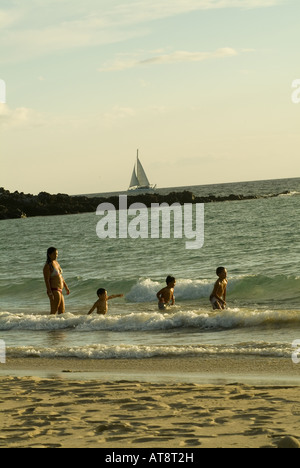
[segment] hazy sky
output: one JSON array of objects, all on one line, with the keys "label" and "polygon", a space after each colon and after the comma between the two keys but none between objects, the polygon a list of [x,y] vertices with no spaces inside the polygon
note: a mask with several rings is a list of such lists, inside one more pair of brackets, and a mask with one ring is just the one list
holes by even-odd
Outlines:
[{"label": "hazy sky", "polygon": [[0,61],[0,78],[6,82],[6,104],[0,103],[0,185],[7,189],[35,193],[42,191],[74,194],[124,190],[128,188],[137,148],[151,183],[157,183],[159,187],[179,186],[300,176],[300,104],[294,104],[291,99],[293,81],[300,77],[299,50],[300,0],[20,0],[1,0],[0,11],[1,48]]}]

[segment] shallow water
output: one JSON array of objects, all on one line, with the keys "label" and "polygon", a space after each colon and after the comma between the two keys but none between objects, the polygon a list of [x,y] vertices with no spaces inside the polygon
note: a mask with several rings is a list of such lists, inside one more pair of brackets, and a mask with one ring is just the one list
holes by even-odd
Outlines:
[{"label": "shallow water", "polygon": [[[300,210],[300,179],[236,184],[193,188],[196,194],[212,193],[219,195],[231,193],[258,194],[272,194],[290,190],[290,194],[273,198],[205,204],[205,244],[200,250],[186,250],[185,239],[99,239],[96,234],[96,227],[99,220],[95,213],[75,215],[0,221],[0,239],[2,250],[0,269],[0,339],[5,340],[8,354],[18,356],[70,357],[103,359],[140,358],[159,356],[242,355],[289,357],[293,353],[292,342],[300,337],[300,279],[298,264],[300,249],[300,237],[298,225]],[[64,317],[49,317],[49,306],[42,273],[46,249],[53,244],[59,251],[59,261],[72,294],[66,298],[67,312]],[[208,298],[216,279],[215,268],[221,265],[227,266],[229,282],[227,311],[212,311]],[[157,310],[156,292],[163,287],[167,274],[173,274],[178,281],[175,289],[176,306],[162,313]],[[110,301],[108,316],[86,316],[96,298],[96,290],[100,287],[106,288],[109,294],[123,293],[126,298]]]}]

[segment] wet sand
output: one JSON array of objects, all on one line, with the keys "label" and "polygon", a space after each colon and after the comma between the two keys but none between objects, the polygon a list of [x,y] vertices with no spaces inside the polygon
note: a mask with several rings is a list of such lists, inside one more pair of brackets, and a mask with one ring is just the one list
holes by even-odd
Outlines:
[{"label": "wet sand", "polygon": [[248,358],[207,358],[123,360],[96,360],[60,359],[52,360],[36,358],[10,359],[0,366],[0,447],[92,447],[115,448],[176,448],[180,449],[208,447],[274,447],[292,444],[297,445],[300,434],[300,367],[286,359]]}]

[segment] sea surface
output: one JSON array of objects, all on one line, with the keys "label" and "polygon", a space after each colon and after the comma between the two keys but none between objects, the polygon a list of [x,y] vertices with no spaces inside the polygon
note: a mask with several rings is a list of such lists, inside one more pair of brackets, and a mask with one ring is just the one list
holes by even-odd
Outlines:
[{"label": "sea surface", "polygon": [[[291,357],[293,340],[300,340],[300,273],[299,269],[300,247],[300,178],[279,180],[177,188],[177,190],[191,190],[197,195],[227,195],[232,194],[257,195],[258,199],[205,204],[205,244],[200,250],[186,250],[185,239],[139,239],[99,239],[96,233],[99,216],[94,213],[0,221],[0,340],[5,340],[7,356],[24,357],[76,357],[80,359],[113,359],[182,356],[250,356]],[[42,272],[46,257],[46,251],[52,245],[60,251],[58,260],[71,293],[66,299],[66,315],[49,317],[49,304]],[[217,278],[215,271],[218,266],[225,266],[228,272],[227,310],[213,311],[208,299]],[[165,284],[165,277],[170,274],[176,277],[176,305],[165,311],[158,311],[156,294]],[[125,297],[109,301],[109,311],[106,316],[86,315],[97,298],[96,292],[99,287],[107,288],[108,294],[122,293]],[[285,191],[290,193],[270,198],[264,196]],[[173,189],[159,190],[164,194]]]}]

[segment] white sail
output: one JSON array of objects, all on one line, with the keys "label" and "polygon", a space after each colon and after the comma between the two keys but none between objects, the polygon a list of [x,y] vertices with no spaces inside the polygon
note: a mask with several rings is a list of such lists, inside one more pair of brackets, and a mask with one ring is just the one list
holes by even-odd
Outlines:
[{"label": "white sail", "polygon": [[129,188],[138,186],[139,184],[139,182],[137,178],[135,167],[134,167],[131,179]]},{"label": "white sail", "polygon": [[137,161],[134,167],[130,183],[129,190],[144,189],[148,189],[152,190],[157,186],[152,186],[149,181],[147,176],[141,163],[139,159],[138,153],[138,149],[137,152]]},{"label": "white sail", "polygon": [[137,155],[137,178],[140,186],[150,186],[150,183],[148,179],[141,163]]}]

